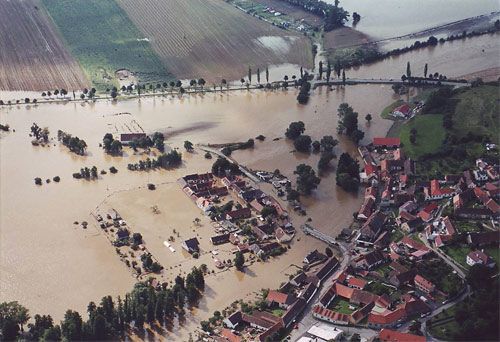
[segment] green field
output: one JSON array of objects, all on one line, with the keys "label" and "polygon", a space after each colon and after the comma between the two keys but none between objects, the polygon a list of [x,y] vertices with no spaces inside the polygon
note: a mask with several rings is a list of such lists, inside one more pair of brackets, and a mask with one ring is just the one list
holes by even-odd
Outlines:
[{"label": "green field", "polygon": [[[418,115],[413,118],[406,124],[401,127],[400,136],[405,153],[410,157],[417,158],[425,154],[436,152],[442,145],[446,133],[442,125],[443,119],[443,115],[435,114],[430,115]],[[412,144],[410,141],[410,133],[413,128],[417,129],[416,139],[416,143]]]},{"label": "green field", "polygon": [[155,83],[171,79],[170,75],[150,46],[149,42],[144,40],[144,37],[114,0],[42,0],[49,14],[62,35],[72,54],[76,57],[94,86],[100,90],[119,85],[114,73],[121,69],[126,69],[134,73],[141,83]]},{"label": "green field", "polygon": [[471,268],[470,267],[466,262],[466,256],[471,252],[471,248],[469,246],[465,245],[464,246],[460,245],[452,245],[454,246],[449,246],[443,247],[443,251],[457,263],[467,269]]},{"label": "green field", "polygon": [[452,340],[456,335],[459,329],[458,323],[454,318],[456,305],[446,310],[445,310],[434,317],[428,322],[430,332],[433,337],[438,338],[444,340]]},{"label": "green field", "polygon": [[500,128],[499,115],[499,107],[500,95],[498,86],[480,86],[482,87],[473,88],[463,93],[459,94],[456,98],[460,100],[456,107],[453,117],[453,132],[459,137],[464,137],[470,132],[484,136],[488,136],[494,143],[499,144],[500,137],[498,133]]},{"label": "green field", "polygon": [[352,310],[348,307],[352,304],[344,300],[337,297],[334,301],[330,304],[329,309],[336,312],[349,315],[355,311],[353,310]]}]

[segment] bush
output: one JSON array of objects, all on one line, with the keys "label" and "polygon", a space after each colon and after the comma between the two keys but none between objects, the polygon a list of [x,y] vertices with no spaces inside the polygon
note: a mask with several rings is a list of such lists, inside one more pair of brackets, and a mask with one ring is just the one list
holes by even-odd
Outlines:
[{"label": "bush", "polygon": [[109,168],[109,171],[113,174],[115,174],[119,171],[113,166]]},{"label": "bush", "polygon": [[212,159],[212,156],[210,152],[206,152],[204,156],[206,159]]},{"label": "bush", "polygon": [[310,136],[308,135],[301,135],[295,139],[294,142],[294,146],[297,151],[302,152],[309,152],[310,150],[312,140]]},{"label": "bush", "polygon": [[150,182],[147,186],[149,190],[155,190],[156,188],[157,187],[153,184],[151,183]]},{"label": "bush", "polygon": [[38,177],[37,176],[34,180],[36,185],[42,185],[42,179]]},{"label": "bush", "polygon": [[60,177],[59,176],[55,176],[54,178],[53,176],[53,181],[58,182],[60,181]]}]

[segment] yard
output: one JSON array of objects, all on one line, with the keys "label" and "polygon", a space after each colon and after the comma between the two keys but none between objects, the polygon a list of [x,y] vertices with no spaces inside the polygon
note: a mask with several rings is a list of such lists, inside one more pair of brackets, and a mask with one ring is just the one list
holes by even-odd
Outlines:
[{"label": "yard", "polygon": [[450,340],[455,337],[459,327],[454,317],[456,305],[437,315],[427,322],[430,332],[433,337],[444,340]]},{"label": "yard", "polygon": [[355,311],[355,310],[350,309],[349,306],[355,306],[344,300],[338,297],[330,304],[329,308],[330,310],[344,314],[349,315]]},{"label": "yard", "polygon": [[[416,158],[428,153],[433,153],[439,150],[443,143],[446,132],[442,125],[443,123],[443,115],[437,114],[429,114],[427,115],[418,115],[413,118],[407,123],[401,127],[400,136],[403,147],[405,152],[409,157]],[[416,128],[416,141],[413,145],[410,140],[411,130]]]},{"label": "yard", "polygon": [[383,119],[387,119],[394,120],[395,118],[391,115],[390,114],[393,110],[399,106],[400,106],[405,102],[402,100],[397,100],[388,106],[382,111],[381,116]]},{"label": "yard", "polygon": [[478,223],[473,222],[469,221],[454,221],[453,223],[456,229],[461,233],[474,232],[479,232],[483,230],[479,228]]},{"label": "yard", "polygon": [[444,252],[456,262],[461,265],[467,269],[469,268],[469,264],[468,266],[466,262],[466,257],[469,252],[471,252],[471,248],[469,246],[465,245],[450,245],[452,246],[447,246],[442,249]]}]

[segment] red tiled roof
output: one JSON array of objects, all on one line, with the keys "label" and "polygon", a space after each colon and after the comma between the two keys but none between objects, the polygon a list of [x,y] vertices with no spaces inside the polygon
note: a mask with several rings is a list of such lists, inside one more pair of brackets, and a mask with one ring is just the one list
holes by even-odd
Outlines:
[{"label": "red tiled roof", "polygon": [[473,251],[468,254],[468,257],[472,259],[475,263],[481,262],[485,265],[489,263],[490,258],[488,255],[481,251]]},{"label": "red tiled roof", "polygon": [[414,279],[415,283],[429,291],[432,291],[434,287],[434,284],[418,274],[417,274]]},{"label": "red tiled roof", "polygon": [[406,115],[411,111],[411,109],[408,104],[406,104],[406,103],[402,105],[397,107],[392,111],[394,112],[400,112]]},{"label": "red tiled roof", "polygon": [[365,172],[367,176],[371,175],[371,174],[376,172],[377,171],[377,167],[374,165],[370,163],[366,163],[365,166]]},{"label": "red tiled roof", "polygon": [[373,145],[378,146],[399,146],[400,144],[400,138],[386,137],[377,137],[373,138]]},{"label": "red tiled roof", "polygon": [[368,323],[385,325],[393,323],[405,317],[406,313],[404,309],[400,308],[385,314],[387,315],[370,313],[368,317]]},{"label": "red tiled roof", "polygon": [[358,278],[354,277],[350,277],[348,280],[348,285],[355,286],[353,287],[358,287],[362,289],[366,286],[367,282],[365,280]]},{"label": "red tiled roof", "polygon": [[221,332],[221,336],[230,342],[238,342],[242,341],[241,337],[238,336],[233,333],[232,332],[231,330],[224,328],[223,328]]},{"label": "red tiled roof", "polygon": [[270,302],[274,302],[279,304],[283,304],[290,305],[291,303],[292,296],[290,296],[287,294],[278,291],[272,290],[270,290],[266,298],[266,301]]},{"label": "red tiled roof", "polygon": [[382,329],[379,334],[379,339],[383,342],[425,342],[426,340],[425,336],[420,336],[407,333],[404,333],[387,329]]}]

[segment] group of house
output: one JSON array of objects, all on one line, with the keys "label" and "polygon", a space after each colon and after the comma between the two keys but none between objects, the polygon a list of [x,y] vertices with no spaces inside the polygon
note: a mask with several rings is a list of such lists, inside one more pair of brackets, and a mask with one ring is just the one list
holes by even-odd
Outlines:
[{"label": "group of house", "polygon": [[[190,197],[204,214],[210,215],[213,220],[217,221],[221,229],[217,230],[217,234],[209,239],[214,246],[229,243],[235,246],[231,251],[244,253],[251,252],[260,257],[267,255],[272,251],[281,248],[281,244],[285,244],[291,241],[295,233],[295,229],[289,220],[287,211],[283,208],[277,200],[249,184],[243,177],[230,175],[222,178],[217,178],[211,173],[193,174],[181,178],[178,182],[181,186],[184,193]],[[215,214],[216,203],[220,203],[224,196],[229,196],[236,204],[233,208],[225,212]],[[196,237],[183,242],[183,247],[191,253],[199,251],[199,243]],[[242,229],[242,222],[248,223],[249,232]],[[222,268],[223,264],[215,260],[216,266]],[[248,239],[248,234],[252,234],[252,239]]]},{"label": "group of house", "polygon": [[[274,315],[269,311],[263,311],[255,310],[251,313],[244,313],[238,310],[223,320],[226,329],[222,329],[220,341],[242,341],[236,330],[241,330],[246,327],[250,327],[257,330],[253,339],[260,341],[266,341],[281,328],[290,328],[314,296],[322,282],[338,267],[339,263],[337,259],[333,257],[328,258],[316,251],[317,258],[310,263],[306,262],[308,271],[301,271],[289,281],[281,286],[279,290],[270,290],[265,299],[267,308],[271,310],[280,308],[283,312],[281,316]],[[316,265],[311,268],[311,264]]]},{"label": "group of house", "polygon": [[[326,293],[320,298],[319,303],[313,307],[313,316],[321,320],[340,325],[356,325],[365,320],[368,327],[375,328],[394,327],[409,318],[418,315],[426,314],[432,310],[422,299],[408,293],[402,295],[400,299],[392,300],[387,294],[377,295],[367,290],[371,281],[366,277],[370,274],[366,269],[351,266],[338,276]],[[403,273],[410,274],[406,277],[411,285],[420,290],[419,286],[426,280],[414,271],[410,272],[401,265],[393,262],[394,277]],[[347,310],[338,303],[342,303],[349,306]]]}]

